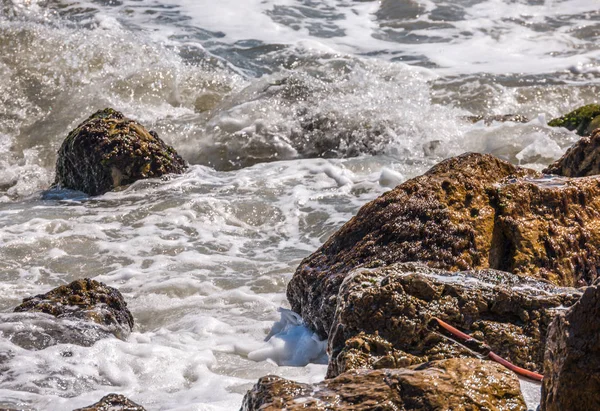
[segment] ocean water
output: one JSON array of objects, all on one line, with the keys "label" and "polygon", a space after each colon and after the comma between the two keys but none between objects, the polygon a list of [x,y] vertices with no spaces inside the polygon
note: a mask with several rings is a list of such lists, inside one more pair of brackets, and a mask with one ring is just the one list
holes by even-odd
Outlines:
[{"label": "ocean water", "polygon": [[[468,151],[488,152],[517,164],[539,169],[560,156],[578,137],[565,130],[548,128],[547,120],[580,105],[597,101],[600,89],[600,8],[593,0],[219,0],[100,0],[80,1],[0,0],[0,318],[0,406],[36,410],[68,410],[90,404],[109,392],[123,393],[149,410],[238,410],[244,393],[263,375],[275,374],[305,382],[319,381],[325,374],[323,346],[289,309],[284,290],[296,266],[368,201],[445,158]],[[169,179],[140,181],[123,189],[92,198],[71,191],[46,191],[53,180],[57,149],[68,132],[97,109],[111,106],[156,131],[192,165],[187,173]],[[13,337],[28,325],[10,312],[22,299],[82,277],[95,278],[122,291],[136,320],[135,330],[125,341],[107,337],[90,347],[60,344],[32,351]],[[464,116],[512,113],[528,116],[528,123],[469,123]]]}]

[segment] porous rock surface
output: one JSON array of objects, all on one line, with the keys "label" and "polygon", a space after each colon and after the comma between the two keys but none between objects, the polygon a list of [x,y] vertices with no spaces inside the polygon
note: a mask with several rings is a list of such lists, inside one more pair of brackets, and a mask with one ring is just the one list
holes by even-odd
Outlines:
[{"label": "porous rock surface", "polygon": [[561,158],[542,171],[547,174],[552,174],[569,177],[580,177],[591,176],[600,174],[600,127],[592,132],[591,136],[583,137],[572,146],[568,150]]},{"label": "porous rock surface", "polygon": [[287,288],[287,296],[293,310],[301,314],[306,323],[324,337],[328,335],[333,320],[339,286],[349,271],[357,267],[380,267],[399,262],[419,261],[431,267],[454,271],[491,268],[547,280],[562,286],[589,284],[597,277],[600,263],[600,181],[595,178],[573,179],[545,177],[534,171],[512,165],[490,155],[469,153],[440,162],[422,176],[409,180],[362,207],[357,214],[314,253],[302,261]]},{"label": "porous rock surface", "polygon": [[126,397],[122,395],[114,394],[109,394],[104,397],[98,402],[94,404],[87,407],[80,408],[73,411],[145,411],[145,408],[134,402],[130,400]]},{"label": "porous rock surface", "polygon": [[371,368],[394,368],[454,357],[474,357],[472,352],[447,337],[432,319],[438,318],[469,334],[478,341],[487,343],[493,352],[522,367],[540,373],[542,369],[546,332],[559,307],[572,306],[582,294],[574,289],[561,288],[508,273],[489,269],[480,271],[452,272],[429,268],[415,263],[402,263],[378,269],[358,269],[348,274],[340,289],[328,350],[330,354],[328,378],[352,369]]},{"label": "porous rock surface", "polygon": [[544,378],[542,390],[542,411],[577,411],[600,410],[600,284],[587,288],[579,301],[569,309],[564,311],[557,315],[548,332],[546,352],[544,362]]},{"label": "porous rock surface", "polygon": [[140,179],[155,177],[170,173],[182,173],[187,166],[185,162],[174,149],[162,141],[155,132],[150,132],[137,122],[127,118],[120,112],[108,108],[95,113],[69,133],[59,149],[54,186],[82,191],[90,195],[97,195],[105,193],[119,186],[130,184]]},{"label": "porous rock surface", "polygon": [[459,359],[455,358],[427,363],[403,369],[396,369],[349,371],[337,377],[314,385],[298,383],[275,376],[265,376],[246,394],[242,407],[242,411],[263,410],[390,410],[415,411],[454,410],[525,411],[526,407],[521,394],[517,377],[499,365],[492,362],[475,359]]},{"label": "porous rock surface", "polygon": [[[6,319],[32,325],[31,330],[24,326],[19,329],[36,337],[27,348],[39,349],[58,343],[74,343],[86,346],[111,334],[124,339],[132,330],[134,323],[133,317],[121,293],[116,289],[94,280],[86,278],[74,281],[69,284],[60,286],[46,293],[26,298],[14,310],[16,318],[11,317]],[[27,338],[18,333],[11,338],[16,342]],[[36,313],[48,314],[42,317],[36,316]],[[56,317],[54,321],[49,321],[50,316]],[[29,343],[23,341],[21,345]]]},{"label": "porous rock surface", "polygon": [[558,118],[552,120],[548,122],[548,125],[552,127],[563,127],[575,132],[581,136],[585,136],[590,135],[592,131],[600,126],[600,105],[596,104],[590,104],[578,108]]}]

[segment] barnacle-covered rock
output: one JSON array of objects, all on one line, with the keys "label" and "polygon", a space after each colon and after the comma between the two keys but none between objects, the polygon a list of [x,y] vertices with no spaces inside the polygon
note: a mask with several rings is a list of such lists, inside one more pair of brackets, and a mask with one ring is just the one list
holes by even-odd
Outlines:
[{"label": "barnacle-covered rock", "polygon": [[315,252],[301,262],[287,288],[287,296],[294,311],[301,314],[304,320],[323,337],[327,336],[332,324],[339,287],[348,273],[358,267],[368,268],[380,267],[399,262],[421,262],[430,267],[453,271],[490,268],[549,281],[560,286],[586,285],[594,281],[600,268],[600,180],[592,177],[577,179],[544,176],[534,171],[512,165],[490,155],[469,153],[443,161],[422,176],[409,180],[362,207],[359,212]]},{"label": "barnacle-covered rock", "polygon": [[600,284],[586,289],[580,300],[570,308],[557,315],[548,332],[547,347],[544,362],[544,378],[542,392],[542,410],[549,411],[583,411],[600,409]]},{"label": "barnacle-covered rock", "polygon": [[75,411],[143,411],[146,409],[130,400],[126,397],[122,395],[114,394],[109,394],[104,396],[100,401],[94,404],[87,407],[81,408],[74,410]]},{"label": "barnacle-covered rock", "polygon": [[427,363],[403,369],[393,369],[350,371],[332,379],[316,384],[301,384],[275,376],[265,376],[246,394],[241,411],[266,410],[399,410],[410,411],[461,410],[525,411],[526,407],[520,391],[518,378],[509,371],[496,363],[474,359],[459,359],[455,358]]},{"label": "barnacle-covered rock", "polygon": [[69,133],[59,149],[56,167],[56,176],[54,186],[82,191],[90,195],[99,195],[120,186],[130,184],[140,179],[158,177],[170,173],[182,173],[187,166],[185,162],[174,149],[162,141],[155,132],[149,131],[135,121],[127,118],[120,112],[108,108],[95,113]]},{"label": "barnacle-covered rock", "polygon": [[1,332],[10,338],[13,343],[29,349],[42,349],[58,343],[69,343],[88,346],[100,339],[113,335],[123,339],[127,337],[133,328],[134,320],[120,292],[116,289],[91,279],[81,279],[54,289],[44,294],[26,298],[13,312],[0,315],[2,322]]},{"label": "barnacle-covered rock", "polygon": [[[532,371],[541,372],[547,330],[558,309],[574,304],[582,294],[575,289],[561,288],[527,278],[495,270],[455,272],[433,269],[415,263],[402,263],[379,269],[358,269],[348,274],[342,285],[337,299],[335,316],[328,344],[330,356],[328,376],[333,377],[347,370],[365,368],[397,368],[429,361],[457,357],[474,357],[472,349],[484,348],[484,342],[491,350],[515,364]],[[450,339],[433,322],[433,318],[438,318],[468,333],[475,339],[468,348]]]},{"label": "barnacle-covered rock", "polygon": [[558,160],[542,171],[547,174],[552,174],[569,177],[580,177],[591,176],[600,174],[600,127],[589,136],[583,137],[578,141]]}]

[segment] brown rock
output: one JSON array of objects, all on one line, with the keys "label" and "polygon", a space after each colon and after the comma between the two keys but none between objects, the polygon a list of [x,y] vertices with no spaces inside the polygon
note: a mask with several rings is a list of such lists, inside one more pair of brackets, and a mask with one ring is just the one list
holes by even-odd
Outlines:
[{"label": "brown rock", "polygon": [[367,368],[393,368],[453,357],[474,357],[472,351],[448,338],[431,320],[436,317],[470,334],[477,340],[470,343],[470,348],[485,352],[484,342],[496,353],[517,365],[541,373],[546,332],[558,308],[574,304],[581,294],[574,289],[563,289],[527,278],[493,270],[454,272],[432,269],[413,263],[402,263],[379,269],[358,269],[348,274],[341,287],[337,301],[337,308],[329,341],[330,361],[327,377],[332,377],[350,369]]},{"label": "brown rock", "polygon": [[[89,345],[110,333],[120,338],[125,338],[133,328],[134,320],[120,292],[116,289],[97,281],[86,278],[74,281],[72,283],[55,288],[47,293],[25,298],[21,304],[14,309],[14,313],[22,313],[18,319],[24,322],[33,322],[46,331],[44,338],[51,340],[45,343],[41,340],[42,346],[25,347],[39,349],[60,342],[80,343],[82,345]],[[47,321],[46,317],[42,318],[35,317],[33,313],[43,313],[51,315],[60,320],[70,321],[66,330],[59,326],[49,328],[44,325]],[[19,336],[16,340],[26,339],[26,336]],[[83,334],[80,339],[77,334]]]},{"label": "brown rock", "polygon": [[520,391],[519,381],[513,374],[497,364],[476,359],[451,359],[428,363],[406,369],[396,369],[351,371],[329,380],[313,385],[298,383],[274,376],[263,377],[246,395],[242,407],[242,411],[263,410],[380,410],[398,410],[411,411],[456,410],[525,411],[526,407]]},{"label": "brown rock", "polygon": [[121,112],[108,108],[95,113],[68,134],[59,150],[56,166],[56,177],[54,186],[83,191],[90,195],[100,195],[117,187],[133,183],[140,179],[158,177],[170,173],[182,173],[187,166],[185,162],[174,149],[163,142],[155,132],[150,132],[138,123],[125,117]]},{"label": "brown rock", "polygon": [[415,364],[423,363],[422,358],[401,351],[394,348],[392,344],[377,334],[367,334],[361,331],[358,335],[350,338],[346,341],[341,351],[338,349],[339,353],[330,359],[329,370],[329,376],[335,376],[350,370],[367,369],[402,368]]},{"label": "brown rock", "polygon": [[589,137],[583,137],[576,143],[558,160],[546,168],[543,172],[549,174],[554,174],[569,177],[580,177],[591,176],[600,174],[600,127],[591,133]]},{"label": "brown rock", "polygon": [[547,347],[544,362],[544,378],[542,390],[542,410],[549,411],[579,411],[600,410],[600,285],[595,285],[586,289],[580,300],[570,308],[558,314],[549,329],[547,340]]},{"label": "brown rock", "polygon": [[80,408],[73,411],[145,411],[145,408],[135,403],[122,395],[114,394],[109,394],[104,397],[98,402],[94,404],[87,407]]},{"label": "brown rock", "polygon": [[492,268],[549,280],[559,285],[570,286],[594,281],[600,266],[600,181],[594,178],[583,179],[545,178],[533,171],[515,166],[489,155],[470,153],[443,161],[421,176],[408,181],[362,207],[357,214],[314,253],[301,263],[288,286],[287,295],[293,310],[301,314],[305,321],[323,336],[327,335],[331,326],[339,286],[348,272],[356,267],[379,267],[398,262],[420,261],[432,267],[450,270],[460,270]]}]

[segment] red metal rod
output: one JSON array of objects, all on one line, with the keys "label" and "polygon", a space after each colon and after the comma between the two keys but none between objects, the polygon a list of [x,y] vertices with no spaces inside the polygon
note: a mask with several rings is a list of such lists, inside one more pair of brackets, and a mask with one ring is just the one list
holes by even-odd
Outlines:
[{"label": "red metal rod", "polygon": [[[519,375],[538,381],[542,381],[543,377],[541,374],[524,369],[513,364],[494,353],[490,351],[487,356],[492,360],[504,366]],[[449,332],[456,337],[466,341],[474,339],[469,335],[464,333],[452,326],[443,321],[438,318],[434,317],[434,318],[442,328]]]},{"label": "red metal rod", "polygon": [[462,332],[454,327],[441,320],[438,318],[434,317],[434,318],[442,328],[443,328],[452,334],[456,337],[461,339],[465,341],[471,340],[472,338],[471,336],[467,334]]},{"label": "red metal rod", "polygon": [[516,373],[522,376],[538,381],[543,381],[543,375],[525,369],[517,366],[504,359],[493,352],[489,352],[488,356],[492,360],[497,362]]}]

